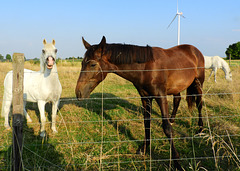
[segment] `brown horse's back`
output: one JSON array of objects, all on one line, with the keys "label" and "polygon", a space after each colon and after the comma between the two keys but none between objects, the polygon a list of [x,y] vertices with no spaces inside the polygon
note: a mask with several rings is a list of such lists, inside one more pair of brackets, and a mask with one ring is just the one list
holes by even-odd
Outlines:
[{"label": "brown horse's back", "polygon": [[[204,82],[204,59],[202,53],[195,47],[191,45],[180,45],[169,49],[165,49],[154,47],[153,49],[153,53],[155,62],[153,63],[154,67],[156,70],[160,69],[160,72],[158,72],[158,77],[155,77],[155,79],[158,79],[159,85],[161,84],[165,84],[167,88],[167,94],[169,95],[173,94],[177,94],[186,89],[192,84],[195,79],[199,80],[201,84]],[[155,82],[157,81],[152,81]]]}]

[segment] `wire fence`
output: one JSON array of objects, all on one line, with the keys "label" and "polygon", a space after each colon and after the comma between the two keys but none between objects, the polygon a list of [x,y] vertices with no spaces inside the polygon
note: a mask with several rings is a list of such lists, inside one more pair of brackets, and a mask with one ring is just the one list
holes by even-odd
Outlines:
[{"label": "wire fence", "polygon": [[[158,132],[162,132],[161,123],[163,118],[160,115],[160,111],[157,105],[153,105],[154,113],[151,118],[152,125],[151,130],[150,149],[147,156],[140,154],[134,154],[138,145],[144,142],[144,133],[142,124],[144,120],[141,114],[133,117],[137,113],[142,113],[142,108],[140,102],[141,97],[134,94],[108,97],[105,93],[104,88],[107,83],[101,83],[98,97],[93,96],[87,99],[82,99],[84,104],[80,105],[76,98],[68,97],[60,99],[60,104],[73,105],[77,107],[71,111],[59,109],[58,130],[61,129],[57,135],[49,135],[48,140],[39,140],[32,129],[26,128],[26,137],[24,143],[23,149],[26,153],[25,157],[30,155],[34,156],[24,160],[41,160],[41,164],[36,165],[26,161],[25,170],[39,169],[42,170],[46,169],[61,170],[128,170],[132,169],[139,170],[157,170],[161,169],[170,170],[174,159],[171,158],[170,146],[168,142],[170,139],[163,134]],[[197,128],[195,121],[199,119],[195,110],[184,115],[186,105],[180,109],[183,112],[177,113],[174,129],[177,134],[173,139],[175,143],[180,140],[177,149],[180,149],[180,160],[185,164],[185,168],[192,170],[213,168],[218,169],[224,166],[219,163],[225,160],[224,164],[230,162],[234,169],[239,169],[240,162],[239,145],[238,140],[240,139],[239,124],[233,125],[240,120],[238,105],[234,111],[228,112],[232,109],[215,109],[209,112],[209,108],[214,108],[214,105],[207,107],[206,101],[211,98],[227,97],[225,101],[229,101],[229,96],[239,96],[238,88],[235,92],[223,92],[211,93],[207,92],[202,94],[204,103],[203,112],[203,117],[205,124],[203,133],[197,134],[194,132]],[[7,170],[10,168],[9,150],[11,145],[11,134],[6,141],[1,143],[0,148],[4,151],[0,163],[0,169]],[[235,123],[232,125],[237,128],[233,131],[225,129],[218,131],[211,127],[213,119],[216,123],[218,120],[231,121],[227,124]],[[52,160],[45,151],[50,149],[55,151],[56,155],[61,150],[65,152],[59,156],[60,160]],[[113,117],[111,110],[115,111],[122,110],[120,115],[124,115],[124,119],[120,117],[118,112],[118,117]],[[40,127],[40,123],[36,122],[26,124],[32,128]],[[179,130],[177,130],[187,126],[188,131],[181,134]],[[82,137],[76,136],[80,131],[81,135],[85,135],[82,131],[86,132],[86,138]],[[164,96],[149,96],[143,98],[161,98]],[[216,166],[204,166],[208,162]],[[180,97],[184,99],[187,95],[183,93]],[[208,161],[202,165],[200,164],[202,160]],[[77,111],[83,108],[86,108],[78,114]],[[137,70],[127,70],[123,72],[132,72]],[[171,102],[171,96],[167,96],[170,104]],[[3,130],[4,125],[2,121],[0,127]],[[185,150],[181,148],[181,144],[184,148],[188,148],[191,150]],[[137,124],[130,130],[131,124]],[[85,130],[94,128],[93,132]],[[117,108],[118,103],[126,103],[121,105]],[[133,135],[141,133],[142,135],[139,136]],[[77,73],[69,71],[68,74]],[[111,108],[112,103],[117,103]],[[46,123],[51,126],[51,121]],[[36,110],[36,106],[30,107]],[[183,153],[187,151],[190,155]],[[184,68],[188,70],[194,68]],[[129,114],[131,118],[126,118]],[[129,111],[128,108],[134,108]],[[203,148],[209,148],[204,151]],[[138,70],[141,72],[146,70]],[[73,114],[74,118],[70,118]],[[77,126],[77,129],[72,128]],[[125,148],[124,151],[121,147]],[[68,151],[68,155],[65,151]]]}]

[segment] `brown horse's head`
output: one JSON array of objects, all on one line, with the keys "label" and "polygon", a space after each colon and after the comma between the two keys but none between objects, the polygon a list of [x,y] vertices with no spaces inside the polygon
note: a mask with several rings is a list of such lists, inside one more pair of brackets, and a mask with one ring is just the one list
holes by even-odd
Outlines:
[{"label": "brown horse's head", "polygon": [[91,95],[90,94],[98,84],[106,78],[108,72],[113,69],[113,65],[108,62],[109,55],[107,51],[106,50],[106,40],[104,36],[103,37],[101,41],[98,45],[91,45],[86,41],[82,38],[83,43],[85,47],[87,50],[85,54],[84,58],[82,62],[82,66],[80,74],[77,83],[75,91],[76,95],[79,100],[82,98],[87,98]]}]

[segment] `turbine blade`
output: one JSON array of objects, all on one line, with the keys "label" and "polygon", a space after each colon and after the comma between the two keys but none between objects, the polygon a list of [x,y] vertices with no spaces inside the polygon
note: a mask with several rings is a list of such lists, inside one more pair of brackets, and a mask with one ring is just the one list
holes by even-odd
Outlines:
[{"label": "turbine blade", "polygon": [[170,26],[173,22],[177,16],[177,13],[171,22],[168,26],[167,28],[171,27]]}]

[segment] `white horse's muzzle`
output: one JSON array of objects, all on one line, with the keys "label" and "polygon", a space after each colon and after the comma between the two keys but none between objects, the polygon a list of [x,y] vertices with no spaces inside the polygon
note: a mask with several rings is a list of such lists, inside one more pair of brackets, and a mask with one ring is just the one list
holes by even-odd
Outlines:
[{"label": "white horse's muzzle", "polygon": [[46,60],[46,65],[48,69],[52,69],[54,64],[55,64],[55,59],[51,56],[49,56]]}]

